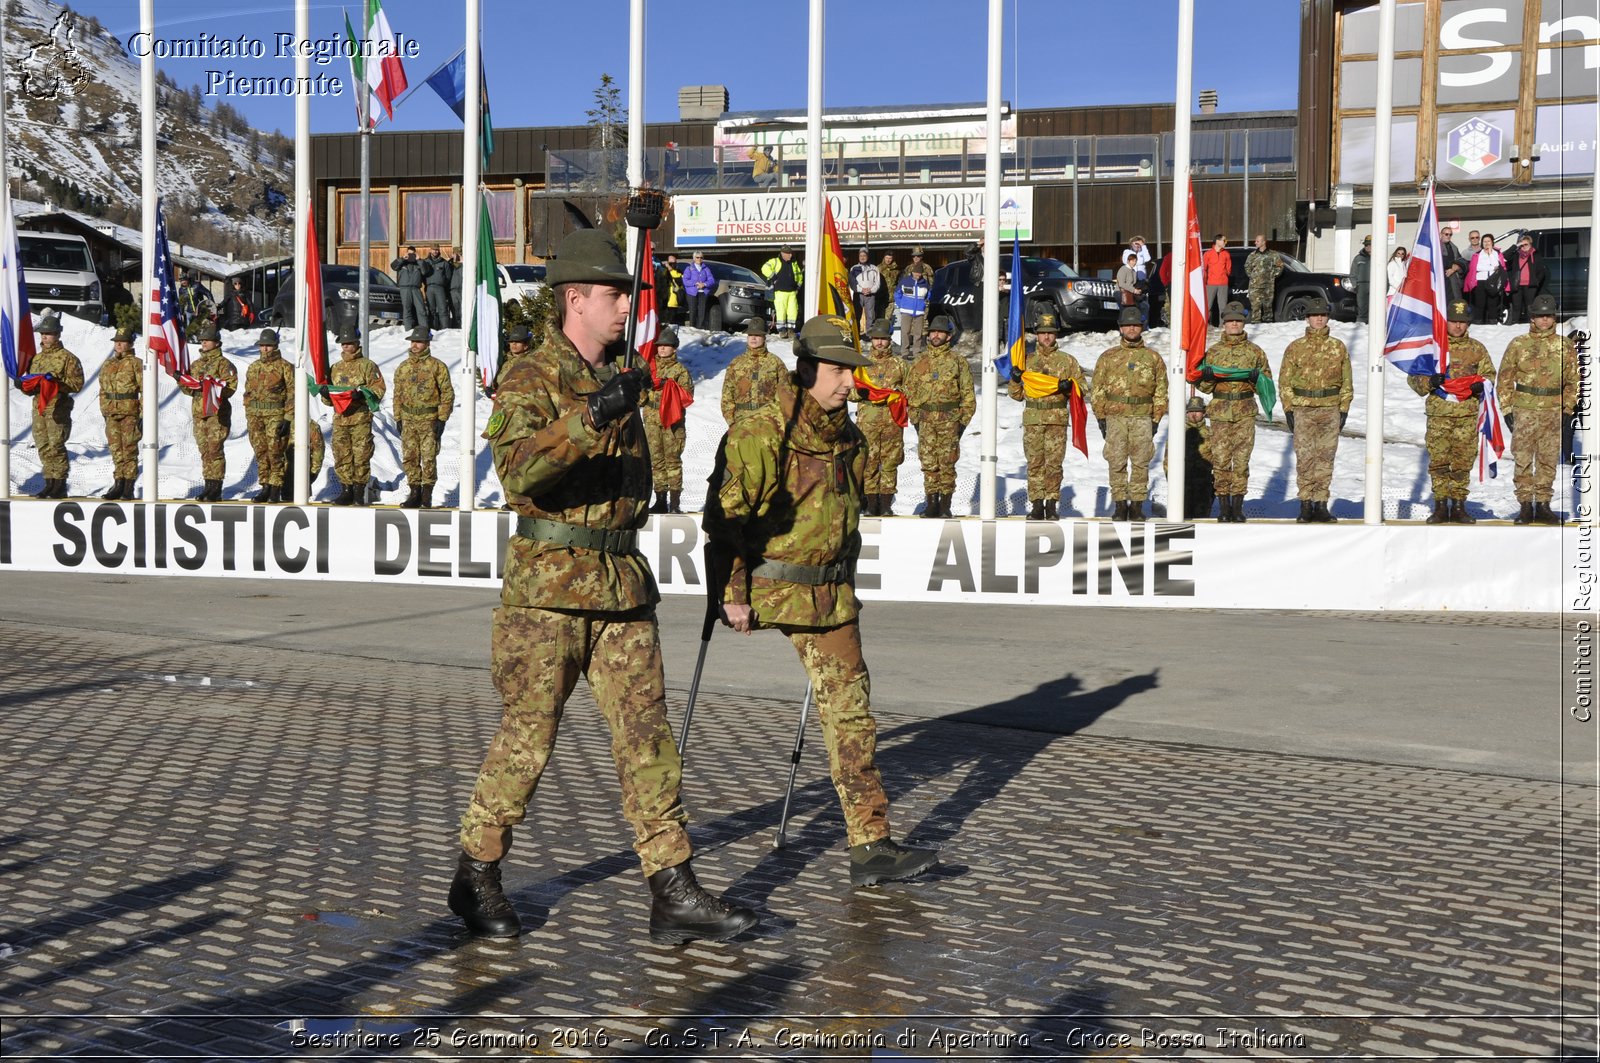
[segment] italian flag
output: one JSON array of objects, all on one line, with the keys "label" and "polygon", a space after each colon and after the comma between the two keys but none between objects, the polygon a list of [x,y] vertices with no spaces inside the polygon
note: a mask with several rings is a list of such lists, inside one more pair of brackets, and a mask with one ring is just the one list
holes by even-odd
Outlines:
[{"label": "italian flag", "polygon": [[399,52],[399,42],[378,0],[365,0],[364,34],[358,39],[346,12],[345,23],[347,37],[351,44],[351,66],[353,87],[366,85],[365,106],[357,87],[357,105],[369,127],[376,126],[378,106],[392,122],[392,102],[405,91],[408,83]]},{"label": "italian flag", "polygon": [[497,274],[494,235],[487,199],[480,198],[475,308],[467,342],[468,348],[477,352],[481,387],[488,391],[493,388],[499,368],[500,342],[500,288]]}]

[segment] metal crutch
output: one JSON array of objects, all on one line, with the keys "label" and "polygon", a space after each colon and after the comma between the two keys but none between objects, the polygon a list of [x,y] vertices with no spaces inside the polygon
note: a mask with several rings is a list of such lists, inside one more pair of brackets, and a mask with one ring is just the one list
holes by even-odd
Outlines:
[{"label": "metal crutch", "polygon": [[813,686],[808,683],[802,705],[790,766],[787,789],[784,799],[779,827],[774,848],[781,849],[785,846],[787,822],[799,763],[804,746],[805,731],[808,713],[813,700]]},{"label": "metal crutch", "polygon": [[684,719],[677,746],[677,750],[681,761],[685,752],[690,725],[711,637],[717,623],[719,611],[714,599],[708,594],[708,604],[697,661],[688,694]]}]

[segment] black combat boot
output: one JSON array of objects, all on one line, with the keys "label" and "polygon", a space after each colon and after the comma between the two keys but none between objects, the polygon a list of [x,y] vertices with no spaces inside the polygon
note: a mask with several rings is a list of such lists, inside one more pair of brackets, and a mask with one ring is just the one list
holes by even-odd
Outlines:
[{"label": "black combat boot", "polygon": [[1045,507],[1044,500],[1040,499],[1033,499],[1027,519],[1033,521],[1041,521],[1045,519]]},{"label": "black combat boot", "polygon": [[419,486],[412,485],[406,498],[401,504],[401,508],[415,509],[420,507],[421,500],[421,490]]},{"label": "black combat boot", "polygon": [[896,495],[892,492],[879,495],[880,501],[879,516],[893,516],[893,503]]},{"label": "black combat boot", "polygon": [[352,503],[353,489],[351,485],[346,484],[339,495],[333,500],[333,504],[339,506],[347,506]]},{"label": "black combat boot", "polygon": [[1131,521],[1143,521],[1145,517],[1143,500],[1130,500],[1128,503],[1128,519]]},{"label": "black combat boot", "polygon": [[432,502],[433,484],[426,484],[421,486],[420,491],[420,499],[418,508],[423,509],[427,509],[432,508]]},{"label": "black combat boot", "polygon": [[698,940],[723,941],[736,936],[758,923],[756,911],[729,903],[706,892],[697,882],[690,862],[686,862],[658,871],[647,878],[653,899],[650,920],[650,939],[655,944],[676,945]]},{"label": "black combat boot", "polygon": [[211,480],[206,480],[201,487],[193,497],[194,501],[205,501],[209,500]]},{"label": "black combat boot", "polygon": [[222,479],[205,480],[205,490],[202,494],[201,499],[214,502],[222,500]]},{"label": "black combat boot", "polygon": [[367,485],[363,484],[352,486],[352,500],[351,504],[355,506],[367,506]]},{"label": "black combat boot", "polygon": [[119,500],[128,497],[127,492],[128,481],[120,478],[116,478],[112,487],[107,491],[103,497],[107,500]]},{"label": "black combat boot", "polygon": [[1337,523],[1339,519],[1332,515],[1329,509],[1329,503],[1325,500],[1321,500],[1315,503],[1314,519],[1318,522],[1323,523]]},{"label": "black combat boot", "polygon": [[1469,514],[1466,507],[1466,499],[1454,499],[1451,514],[1451,523],[1470,525],[1477,523],[1476,519]]},{"label": "black combat boot", "polygon": [[1314,504],[1311,501],[1302,499],[1300,503],[1300,510],[1296,520],[1297,523],[1308,523],[1315,522]]},{"label": "black combat boot", "polygon": [[1535,507],[1533,519],[1535,523],[1550,525],[1558,525],[1562,523],[1561,518],[1553,512],[1548,501],[1540,501],[1535,503]]},{"label": "black combat boot", "polygon": [[930,492],[926,494],[925,501],[924,510],[922,514],[922,518],[935,518],[939,516],[938,496],[937,492]]},{"label": "black combat boot", "polygon": [[886,837],[876,841],[850,847],[850,868],[851,884],[858,887],[875,885],[884,882],[903,881],[919,875],[938,862],[937,850],[914,848],[901,845],[891,838]]},{"label": "black combat boot", "polygon": [[50,499],[55,497],[55,493],[56,480],[47,478],[45,479],[41,488],[34,497],[38,499]]},{"label": "black combat boot", "polygon": [[1513,520],[1514,525],[1528,525],[1532,523],[1534,518],[1534,504],[1531,500],[1521,502],[1519,513]]},{"label": "black combat boot", "polygon": [[274,487],[263,484],[260,492],[254,496],[254,501],[258,503],[268,503],[276,500]]},{"label": "black combat boot", "polygon": [[668,512],[668,504],[667,493],[663,490],[659,490],[655,492],[655,497],[652,504],[649,508],[649,512],[658,514]]},{"label": "black combat boot", "polygon": [[1113,521],[1120,521],[1128,519],[1129,507],[1127,500],[1116,500],[1112,517]]},{"label": "black combat boot", "polygon": [[1246,523],[1246,518],[1243,511],[1244,497],[1241,493],[1232,496],[1232,501],[1233,523]]},{"label": "black combat boot", "polygon": [[668,505],[667,512],[674,514],[682,514],[681,503],[682,490],[678,489],[669,491],[668,496]]},{"label": "black combat boot", "polygon": [[55,481],[55,489],[52,497],[56,499],[63,499],[68,497],[68,482],[66,478],[62,478]]},{"label": "black combat boot", "polygon": [[1059,519],[1057,499],[1045,499],[1045,520],[1054,521]]},{"label": "black combat boot", "polygon": [[1433,525],[1448,523],[1451,521],[1454,503],[1448,499],[1436,499],[1435,505],[1431,514],[1425,521],[1426,524]]},{"label": "black combat boot", "polygon": [[470,933],[475,937],[509,938],[518,936],[522,928],[514,909],[503,893],[499,861],[476,861],[463,851],[459,859],[457,871],[448,895],[449,909],[464,921]]}]

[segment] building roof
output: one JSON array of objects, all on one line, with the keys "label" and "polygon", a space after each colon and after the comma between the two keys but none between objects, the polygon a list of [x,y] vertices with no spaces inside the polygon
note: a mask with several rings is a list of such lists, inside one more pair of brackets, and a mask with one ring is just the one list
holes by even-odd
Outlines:
[{"label": "building roof", "polygon": [[[142,231],[113,223],[80,212],[25,200],[12,200],[13,212],[19,223],[28,223],[22,227],[32,231],[59,231],[75,233],[97,241],[107,241],[135,254],[142,254]],[[224,280],[236,274],[241,274],[281,261],[281,257],[240,262],[218,254],[174,242],[170,248],[173,260],[180,269],[191,270],[204,277]],[[60,227],[52,230],[43,227],[52,225]]]}]

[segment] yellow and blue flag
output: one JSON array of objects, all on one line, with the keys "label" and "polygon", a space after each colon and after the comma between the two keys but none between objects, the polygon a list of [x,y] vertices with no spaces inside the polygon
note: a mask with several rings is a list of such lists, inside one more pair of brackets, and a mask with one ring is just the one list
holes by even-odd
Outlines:
[{"label": "yellow and blue flag", "polygon": [[1011,286],[1005,348],[1001,356],[996,359],[996,369],[1003,380],[1009,378],[1013,366],[1024,370],[1026,366],[1025,348],[1026,344],[1023,308],[1023,297],[1024,279],[1019,240],[1014,236],[1011,269]]}]

